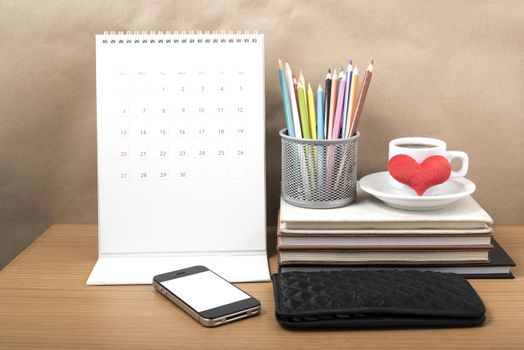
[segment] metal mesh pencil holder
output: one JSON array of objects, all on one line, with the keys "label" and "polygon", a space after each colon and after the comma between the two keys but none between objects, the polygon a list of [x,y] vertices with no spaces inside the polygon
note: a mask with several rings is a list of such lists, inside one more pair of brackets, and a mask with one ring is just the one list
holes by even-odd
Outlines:
[{"label": "metal mesh pencil holder", "polygon": [[360,133],[347,139],[324,140],[306,139],[298,139],[287,135],[287,129],[283,129],[279,132],[282,143],[282,168],[281,191],[283,199],[292,205],[309,208],[335,208],[347,205],[356,200],[357,149]]}]

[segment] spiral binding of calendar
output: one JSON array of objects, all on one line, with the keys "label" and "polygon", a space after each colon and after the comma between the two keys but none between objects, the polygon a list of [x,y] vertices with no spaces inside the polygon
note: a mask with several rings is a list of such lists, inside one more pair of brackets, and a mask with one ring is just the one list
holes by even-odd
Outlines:
[{"label": "spiral binding of calendar", "polygon": [[146,43],[153,44],[196,44],[211,43],[215,44],[220,43],[227,43],[231,44],[236,43],[257,43],[259,34],[256,30],[251,31],[247,30],[242,31],[224,30],[219,31],[215,30],[211,31],[191,30],[187,31],[183,30],[179,31],[174,31],[105,31],[103,35],[108,37],[102,39],[102,43],[107,44],[142,44]]}]

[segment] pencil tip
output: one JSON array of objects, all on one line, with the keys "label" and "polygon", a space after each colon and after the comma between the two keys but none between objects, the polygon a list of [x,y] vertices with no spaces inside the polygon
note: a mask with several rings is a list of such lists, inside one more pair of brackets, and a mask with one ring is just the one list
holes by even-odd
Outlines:
[{"label": "pencil tip", "polygon": [[352,65],[352,59],[350,59],[349,62],[350,65]]},{"label": "pencil tip", "polygon": [[372,60],[371,61],[367,69],[368,71],[372,72],[373,70],[374,64],[373,66],[374,60],[374,59]]},{"label": "pencil tip", "polygon": [[331,73],[331,69],[329,67],[328,72],[329,73]]},{"label": "pencil tip", "polygon": [[372,59],[371,62],[372,66],[374,63],[374,59]]}]

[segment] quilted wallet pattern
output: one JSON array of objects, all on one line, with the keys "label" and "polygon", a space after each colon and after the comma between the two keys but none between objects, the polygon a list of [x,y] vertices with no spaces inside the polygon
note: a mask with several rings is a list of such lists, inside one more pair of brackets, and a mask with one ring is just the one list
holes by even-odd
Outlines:
[{"label": "quilted wallet pattern", "polygon": [[287,328],[357,327],[393,327],[416,326],[427,327],[431,326],[444,327],[479,326],[485,321],[485,308],[482,301],[466,279],[456,274],[418,271],[413,270],[403,271],[345,271],[289,272],[272,275],[274,293],[276,318],[281,325]]}]

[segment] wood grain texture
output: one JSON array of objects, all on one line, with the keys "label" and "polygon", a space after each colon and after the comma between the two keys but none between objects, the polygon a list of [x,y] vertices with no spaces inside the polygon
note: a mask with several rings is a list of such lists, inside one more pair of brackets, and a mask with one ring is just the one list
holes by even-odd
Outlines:
[{"label": "wood grain texture", "polygon": [[[54,225],[0,273],[0,349],[32,348],[69,349],[75,348],[124,349],[175,348],[179,349],[274,348],[292,349],[381,348],[407,349],[434,348],[523,348],[524,338],[524,226],[496,226],[495,236],[517,263],[514,280],[472,280],[471,282],[485,303],[487,310],[487,321],[483,327],[459,329],[427,329],[364,331],[342,330],[336,331],[293,332],[282,329],[275,320],[271,283],[246,283],[238,285],[259,299],[262,304],[262,314],[256,317],[216,328],[204,328],[158,293],[150,286],[86,286],[85,282],[97,257],[97,227],[93,225]],[[270,259],[272,271],[277,267],[274,254]]]}]

